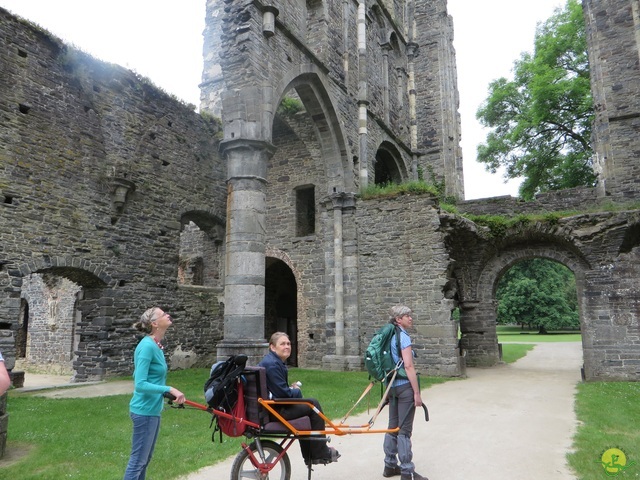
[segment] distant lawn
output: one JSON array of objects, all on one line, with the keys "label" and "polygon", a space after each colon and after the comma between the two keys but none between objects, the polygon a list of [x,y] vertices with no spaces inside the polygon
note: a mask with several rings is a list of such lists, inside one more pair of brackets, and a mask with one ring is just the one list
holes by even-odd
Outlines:
[{"label": "distant lawn", "polygon": [[533,330],[523,329],[519,326],[511,326],[497,325],[498,341],[501,343],[526,342],[526,343],[561,342],[581,342],[581,333],[575,330],[565,331],[551,331],[546,334],[539,334],[537,329]]},{"label": "distant lawn", "polygon": [[518,360],[524,357],[531,350],[536,346],[533,344],[517,344],[509,344],[503,345],[502,352],[502,360],[506,363],[513,363]]}]

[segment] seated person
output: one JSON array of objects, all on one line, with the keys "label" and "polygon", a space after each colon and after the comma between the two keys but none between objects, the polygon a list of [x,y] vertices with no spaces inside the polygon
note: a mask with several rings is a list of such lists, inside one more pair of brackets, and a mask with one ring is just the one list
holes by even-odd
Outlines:
[{"label": "seated person", "polygon": [[[269,344],[270,351],[258,365],[265,368],[267,384],[271,397],[275,399],[294,398],[302,398],[302,393],[298,385],[289,385],[288,378],[288,369],[285,363],[291,353],[291,344],[288,335],[282,332],[276,332],[271,337]],[[337,461],[340,455],[336,449],[327,446],[325,435],[319,437],[315,436],[311,439],[299,439],[302,454],[306,464],[325,464]],[[274,407],[283,418],[290,420],[306,416],[310,417],[311,430],[325,430],[325,421],[307,404],[289,404]],[[320,411],[322,411],[319,402],[315,399],[306,399]]]}]

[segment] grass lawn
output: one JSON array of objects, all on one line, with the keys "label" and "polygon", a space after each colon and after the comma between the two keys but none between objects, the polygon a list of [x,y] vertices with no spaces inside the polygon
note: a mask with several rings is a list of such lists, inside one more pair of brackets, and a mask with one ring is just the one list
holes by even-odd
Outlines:
[{"label": "grass lawn", "polygon": [[[10,451],[23,450],[29,453],[14,462],[0,461],[0,478],[28,480],[43,479],[121,479],[128,460],[131,438],[131,424],[128,414],[129,394],[88,399],[51,399],[10,391],[8,401],[9,422],[8,445]],[[574,439],[574,451],[567,458],[580,480],[597,480],[607,477],[599,461],[606,450],[616,447],[626,453],[628,470],[619,478],[640,477],[640,383],[626,382],[595,382],[578,385],[575,409],[580,423]],[[162,426],[154,457],[149,468],[148,478],[173,479],[236,454],[244,437],[211,441],[210,416],[205,412],[189,409],[168,409],[163,413]],[[326,372],[314,370],[291,369],[290,381],[302,381],[306,394],[320,399],[325,411],[330,417],[339,418],[348,411],[368,384],[367,374],[360,372]],[[203,398],[202,386],[209,373],[204,368],[169,373],[169,383],[177,386],[186,393],[188,398],[198,401]],[[506,343],[503,347],[503,359],[510,363],[524,356],[536,344]],[[369,403],[365,398],[354,414],[376,406],[380,389],[374,388]],[[441,378],[426,377],[421,379],[423,387],[447,381]]]},{"label": "grass lawn", "polygon": [[[15,462],[0,461],[0,478],[25,480],[92,479],[121,479],[129,457],[131,441],[131,422],[128,415],[129,394],[87,399],[51,399],[10,391],[8,399],[9,424],[8,445],[10,450],[25,449],[30,453]],[[233,439],[224,436],[221,444],[217,434],[212,444],[209,413],[194,409],[167,409],[163,412],[161,431],[147,477],[151,479],[173,479],[236,454],[244,437]],[[291,381],[302,381],[306,395],[320,399],[325,413],[331,418],[341,418],[357,400],[369,382],[366,372],[326,372],[314,370],[292,369],[290,376]],[[193,369],[182,371],[170,372],[168,383],[179,387],[190,400],[203,401],[203,386],[208,374],[208,369]],[[373,410],[378,403],[380,390],[374,387],[368,401],[366,397],[352,414],[366,411],[368,405]],[[422,387],[446,381],[446,379],[425,377],[421,379]]]},{"label": "grass lawn", "polygon": [[[609,477],[624,479],[629,478],[640,478],[640,382],[591,382],[579,384],[575,408],[579,423],[578,431],[574,437],[574,452],[568,455],[569,464],[577,472],[579,480],[599,480]],[[612,448],[621,450],[626,458],[626,470],[610,469],[606,473],[600,459],[610,460],[610,453],[606,453]]]},{"label": "grass lawn", "polygon": [[501,343],[525,342],[528,343],[553,342],[576,342],[581,341],[581,333],[575,330],[565,331],[551,331],[546,334],[539,334],[537,329],[533,330],[523,329],[519,326],[509,326],[497,325],[498,341]]},{"label": "grass lawn", "polygon": [[535,344],[517,344],[509,344],[503,345],[502,350],[503,356],[502,360],[506,363],[512,363],[518,360],[526,355],[528,351],[532,350],[535,346]]}]

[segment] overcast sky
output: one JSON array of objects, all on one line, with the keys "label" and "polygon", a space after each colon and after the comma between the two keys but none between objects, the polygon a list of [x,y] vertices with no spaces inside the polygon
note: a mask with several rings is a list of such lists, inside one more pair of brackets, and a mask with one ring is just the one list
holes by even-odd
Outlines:
[{"label": "overcast sky", "polygon": [[[77,47],[100,59],[127,67],[150,79],[166,91],[194,105],[199,106],[199,85],[202,75],[202,34],[204,27],[206,0],[113,0],[105,2],[86,0],[0,0],[0,6],[37,24]],[[492,175],[484,171],[484,166],[476,162],[476,146],[484,141],[486,134],[475,119],[475,113],[487,95],[489,82],[502,76],[510,77],[513,63],[523,51],[532,51],[536,25],[550,16],[556,7],[565,5],[565,0],[449,0],[449,13],[454,17],[455,37],[454,44],[457,54],[465,181],[465,199],[481,198],[502,195],[517,195],[518,180],[505,184],[501,174]]]}]

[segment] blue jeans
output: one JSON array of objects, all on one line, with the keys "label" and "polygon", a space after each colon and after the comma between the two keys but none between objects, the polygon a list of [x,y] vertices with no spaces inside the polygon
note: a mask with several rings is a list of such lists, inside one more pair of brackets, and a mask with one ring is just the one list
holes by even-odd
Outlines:
[{"label": "blue jeans", "polygon": [[130,413],[133,424],[132,446],[130,458],[124,476],[124,480],[144,480],[146,476],[146,469],[151,460],[156,441],[158,436],[160,424],[160,416],[147,416]]},{"label": "blue jeans", "polygon": [[411,439],[415,412],[414,393],[410,383],[406,383],[399,387],[395,387],[390,390],[389,407],[389,418],[388,429],[400,427],[399,433],[390,434],[388,433],[384,436],[383,447],[385,454],[385,466],[394,467],[399,464],[403,474],[408,474],[414,472],[415,467],[411,457],[413,457]]}]

